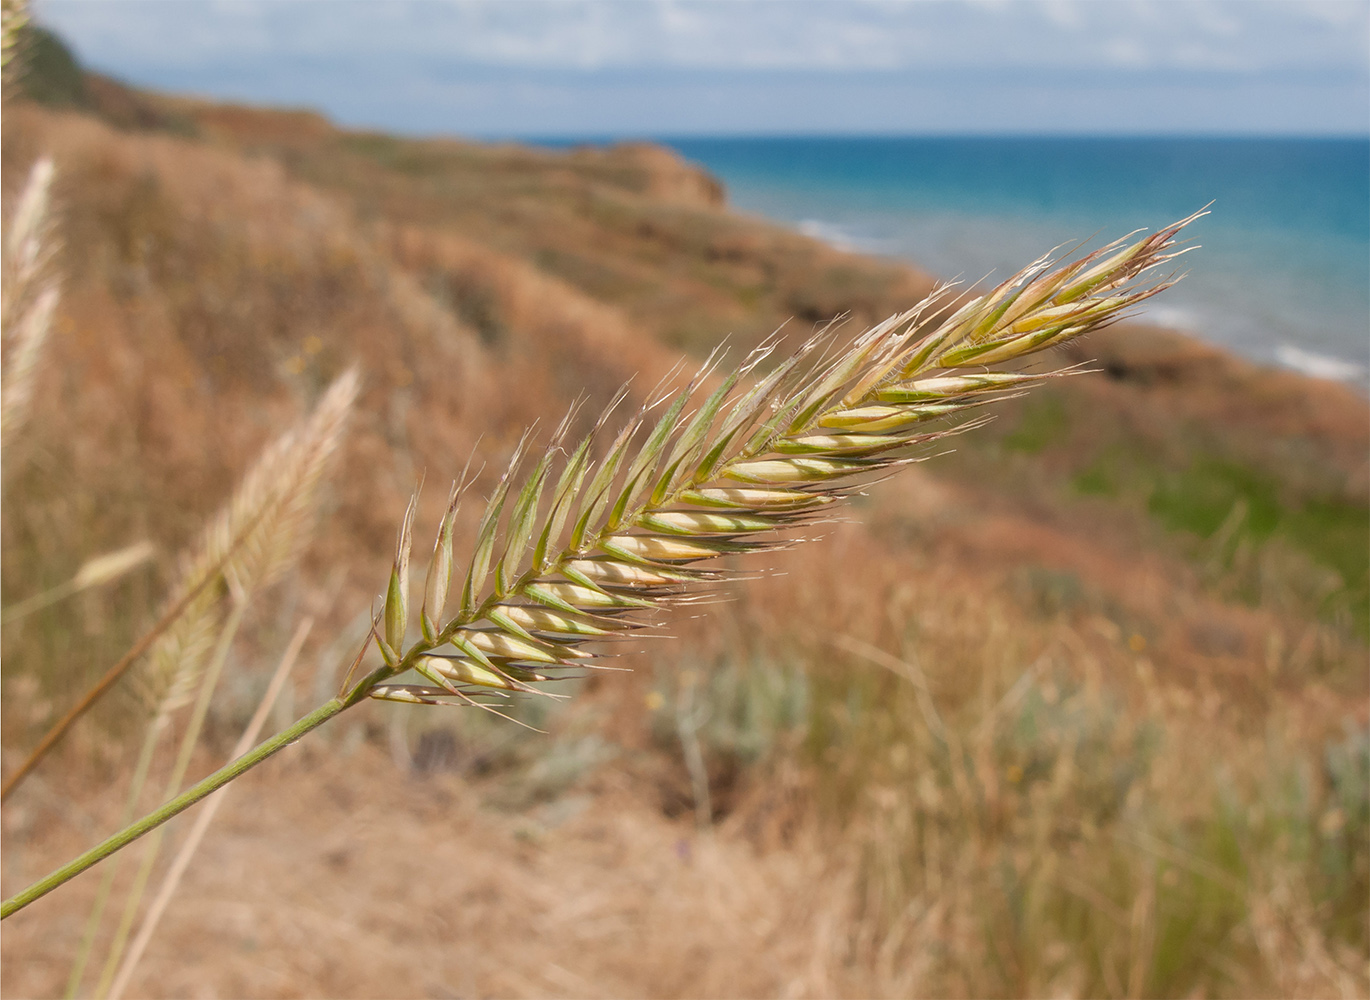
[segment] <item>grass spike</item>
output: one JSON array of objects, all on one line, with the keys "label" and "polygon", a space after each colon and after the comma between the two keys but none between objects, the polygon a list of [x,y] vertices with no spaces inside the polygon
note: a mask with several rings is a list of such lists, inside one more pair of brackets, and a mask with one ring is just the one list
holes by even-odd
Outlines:
[{"label": "grass spike", "polygon": [[[603,654],[583,649],[583,633],[559,629],[558,620],[623,634],[641,626],[646,613],[708,597],[709,571],[698,563],[741,551],[777,550],[804,540],[781,532],[807,514],[843,499],[920,458],[924,444],[983,425],[976,419],[932,433],[913,430],[928,403],[955,405],[1061,373],[946,372],[959,361],[958,349],[987,346],[985,355],[1007,363],[1097,328],[1169,283],[1140,286],[1133,279],[1168,259],[1176,236],[1197,214],[1108,256],[1083,272],[1069,262],[1046,274],[1037,262],[989,295],[965,301],[946,321],[884,323],[843,348],[827,330],[810,338],[735,401],[716,430],[711,419],[699,423],[700,441],[682,445],[694,467],[670,473],[671,488],[653,492],[651,502],[613,526],[604,518],[620,468],[647,470],[664,454],[671,431],[647,436],[653,448],[628,455],[647,408],[630,418],[603,458],[557,480],[576,516],[568,544],[554,551],[551,531],[524,569],[506,574],[507,591],[486,595],[485,584],[503,509],[528,436],[521,441],[483,515],[459,613],[439,628],[439,637],[458,651],[445,659],[426,638],[396,652],[398,660],[373,670],[332,700],[171,802],[2,904],[0,916],[8,916],[171,817],[347,708],[368,697],[424,703],[449,699],[480,705],[456,683],[480,667],[500,683],[491,693],[541,692],[536,683],[562,669],[592,668]],[[878,440],[850,441],[873,406],[917,411]],[[1061,290],[1016,312],[995,309],[1017,290],[1038,283]],[[745,446],[766,410],[786,413],[791,425],[776,424],[754,453]],[[1012,325],[1030,323],[1035,311],[1073,304],[1032,334],[1012,333]],[[422,666],[435,688],[391,684],[402,673]],[[672,515],[707,511],[755,521],[673,520]],[[692,532],[654,531],[653,517]],[[618,578],[593,580],[586,571],[591,565]],[[835,425],[829,436],[812,431],[810,421]],[[520,626],[515,631],[501,625],[500,615]],[[729,405],[727,394],[717,400],[717,413]],[[667,410],[673,421],[685,410]]]},{"label": "grass spike", "polygon": [[516,446],[508,464],[486,506],[478,530],[472,558],[463,586],[462,609],[464,615],[469,615],[476,606],[478,593],[486,580],[496,540],[498,526],[511,483],[511,479],[521,460],[531,432],[525,433]]},{"label": "grass spike", "polygon": [[412,531],[418,496],[417,491],[411,498],[406,508],[397,542],[396,552],[386,598],[384,618],[386,643],[393,650],[402,648],[408,624],[409,567],[412,549]]}]

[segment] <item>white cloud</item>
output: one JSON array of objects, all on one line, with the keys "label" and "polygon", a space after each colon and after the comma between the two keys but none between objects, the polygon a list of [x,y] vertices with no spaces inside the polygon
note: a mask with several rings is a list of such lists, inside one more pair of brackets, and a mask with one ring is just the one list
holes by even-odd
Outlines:
[{"label": "white cloud", "polygon": [[70,35],[78,47],[105,58],[184,61],[215,57],[232,51],[266,53],[411,54],[508,67],[584,69],[639,67],[862,70],[922,66],[1087,67],[1098,63],[1098,46],[1088,42],[1100,35],[1123,36],[1148,65],[1167,65],[1178,43],[1197,37],[1219,38],[1242,51],[1242,64],[1264,69],[1331,61],[1366,67],[1370,6],[1362,2],[1291,3],[1274,0],[1192,0],[1157,4],[1138,0],[1049,0],[1003,4],[845,0],[700,2],[688,0],[527,0],[402,0],[316,3],[299,0],[182,0],[174,4],[144,0],[40,0],[40,17]]},{"label": "white cloud", "polygon": [[1105,41],[1098,47],[1107,57],[1110,64],[1114,66],[1129,69],[1147,68],[1153,65],[1153,58],[1144,43],[1133,37],[1116,37]]},{"label": "white cloud", "polygon": [[[38,17],[64,35],[87,63],[137,82],[261,101],[320,103],[346,120],[356,109],[434,85],[466,86],[497,73],[507,90],[528,75],[544,93],[548,74],[562,74],[558,87],[593,86],[597,74],[645,74],[641,80],[711,76],[709,107],[726,108],[728,87],[771,93],[770,105],[784,103],[784,81],[819,76],[834,87],[875,74],[896,90],[921,76],[944,88],[972,84],[986,101],[996,80],[1001,101],[1026,88],[1079,88],[1120,72],[1142,90],[1175,94],[1173,74],[1211,77],[1194,86],[1291,85],[1317,78],[1347,94],[1327,93],[1307,113],[1342,116],[1311,127],[1364,130],[1365,122],[1347,124],[1370,96],[1370,6],[1363,0],[1170,0],[975,0],[810,0],[806,2],[665,0],[331,0],[326,4],[307,0],[37,0]],[[1048,116],[1057,99],[1041,98],[1042,119],[1027,127],[1053,127]],[[1215,128],[1249,117],[1226,110]],[[483,88],[483,104],[498,96]]]},{"label": "white cloud", "polygon": [[1044,0],[1042,6],[1043,12],[1049,21],[1058,27],[1065,29],[1078,29],[1083,27],[1083,21],[1078,4],[1070,0]]}]

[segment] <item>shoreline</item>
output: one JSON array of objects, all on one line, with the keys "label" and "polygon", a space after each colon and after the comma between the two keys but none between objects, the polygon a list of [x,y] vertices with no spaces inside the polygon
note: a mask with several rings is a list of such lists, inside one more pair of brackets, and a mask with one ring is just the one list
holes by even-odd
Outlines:
[{"label": "shoreline", "polygon": [[729,185],[730,204],[823,241],[838,250],[906,261],[931,274],[973,280],[987,274],[1003,275],[1047,247],[1158,224],[1212,201],[1210,217],[1195,226],[1191,238],[1204,251],[1176,265],[1190,275],[1165,298],[1145,304],[1142,321],[1186,332],[1256,361],[1351,383],[1370,393],[1370,353],[1358,331],[1370,328],[1370,300],[1361,262],[1370,251],[1370,231],[1358,221],[1370,195],[1355,141],[1320,152],[1302,141],[1270,139],[1271,149],[1256,162],[1229,149],[1216,153],[1199,137],[1139,137],[1130,156],[1102,139],[1042,136],[978,137],[891,136],[868,139],[735,137],[715,140],[663,140]]},{"label": "shoreline", "polygon": [[[1194,340],[1263,368],[1294,373],[1312,379],[1348,387],[1370,399],[1370,367],[1342,356],[1279,339],[1268,352],[1243,351],[1204,332],[1200,320],[1193,315],[1193,309],[1164,303],[1153,305],[1149,303],[1128,322],[1137,326],[1166,331]],[[789,228],[799,234],[821,242],[838,252],[872,258],[897,265],[909,266],[921,274],[933,273],[924,263],[895,252],[885,252],[842,230],[840,226],[817,219],[804,219],[797,223],[745,211],[750,216]],[[994,280],[992,275],[984,284],[991,287]]]},{"label": "shoreline", "polygon": [[[1187,309],[1159,305],[1118,322],[1117,328],[1155,342],[1137,352],[1153,360],[1148,362],[1172,370],[1174,366],[1159,359],[1162,354],[1176,359],[1201,356],[1224,357],[1240,368],[1249,367],[1254,371],[1295,377],[1310,381],[1312,389],[1323,386],[1347,391],[1370,404],[1370,368],[1337,356],[1314,351],[1284,341],[1276,345],[1273,358],[1254,357],[1170,317],[1190,315]],[[860,245],[820,220],[806,219],[797,224],[736,206],[728,201],[723,210],[752,222],[781,227],[795,234],[818,242],[838,253],[906,269],[920,278],[933,282],[945,280],[919,262],[898,254],[881,252]],[[981,283],[984,287],[993,287],[993,277]],[[1195,350],[1179,348],[1181,343],[1194,345]],[[1100,337],[1097,332],[1089,340]]]},{"label": "shoreline", "polygon": [[[1272,339],[1271,343],[1246,352],[1222,339],[1206,334],[1192,304],[1178,306],[1168,303],[1146,304],[1132,321],[1138,325],[1171,332],[1197,341],[1261,367],[1296,373],[1308,378],[1349,387],[1370,399],[1370,366],[1340,354],[1283,339]],[[749,212],[751,216],[789,228],[799,234],[819,241],[836,251],[911,267],[922,274],[936,273],[923,262],[895,251],[886,251],[874,245],[876,241],[853,236],[836,224],[813,218],[806,218],[797,223]],[[983,284],[991,287],[995,279],[992,274]]]}]

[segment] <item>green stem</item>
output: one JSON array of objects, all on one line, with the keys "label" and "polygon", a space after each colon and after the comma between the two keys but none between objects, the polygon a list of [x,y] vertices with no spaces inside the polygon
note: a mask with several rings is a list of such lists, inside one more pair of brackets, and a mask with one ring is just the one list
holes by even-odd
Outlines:
[{"label": "green stem", "polygon": [[[68,1000],[76,997],[88,962],[94,949],[94,945],[113,886],[117,868],[117,860],[107,866],[87,923],[78,955],[71,972],[66,993]],[[160,735],[165,727],[165,718],[159,714],[149,727],[136,765],[121,823],[125,825],[133,821],[137,814],[137,805],[142,793]]]},{"label": "green stem", "polygon": [[387,671],[377,671],[352,689],[345,697],[332,699],[295,723],[209,776],[173,800],[112,836],[102,843],[0,904],[0,919],[5,919],[177,815],[361,700]]},{"label": "green stem", "polygon": [[[179,791],[194,752],[227,657],[247,609],[247,599],[241,598],[235,601],[216,643],[209,665],[205,669],[197,699],[186,728],[163,798],[168,800]],[[159,852],[164,831],[158,830],[145,841],[141,863],[133,884],[130,889],[120,921],[109,946],[105,965],[94,993],[94,997],[104,997],[112,982]]]}]

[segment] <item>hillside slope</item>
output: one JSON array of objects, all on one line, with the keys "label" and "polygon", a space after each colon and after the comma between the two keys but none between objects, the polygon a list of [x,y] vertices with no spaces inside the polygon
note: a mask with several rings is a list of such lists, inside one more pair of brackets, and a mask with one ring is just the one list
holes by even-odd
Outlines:
[{"label": "hillside slope", "polygon": [[[134,987],[150,995],[573,995],[1176,994],[1325,993],[1364,990],[1370,801],[1365,793],[1370,417],[1365,400],[1343,388],[1257,368],[1169,332],[1119,326],[1070,351],[1101,369],[1004,407],[994,425],[876,490],[822,540],[774,559],[782,574],[730,589],[731,602],[671,624],[676,640],[624,657],[633,674],[595,679],[535,737],[476,719],[371,707],[259,773],[227,810]],[[39,154],[57,161],[64,295],[31,433],[5,456],[4,605],[66,580],[89,554],[150,536],[160,563],[113,588],[37,614],[3,633],[5,766],[146,622],[183,546],[264,444],[350,363],[362,364],[366,388],[324,522],[303,569],[253,611],[216,724],[225,749],[299,613],[320,617],[294,706],[322,692],[386,577],[395,530],[415,481],[428,478],[418,524],[431,532],[450,480],[475,450],[483,495],[526,426],[550,427],[583,396],[582,424],[628,379],[633,406],[727,338],[736,356],[782,325],[798,337],[842,313],[853,332],[922,298],[934,281],[898,263],[853,256],[728,209],[717,181],[651,145],[557,151],[344,132],[314,114],[204,104],[89,78],[81,111],[8,104],[1,152],[6,207]],[[4,885],[11,892],[112,825],[136,707],[127,696],[111,702],[4,812]],[[4,992],[60,993],[93,885],[89,876],[6,923]],[[711,822],[697,830],[698,789],[685,762],[693,741],[707,768]],[[466,511],[457,536],[469,545],[477,510]]]}]

